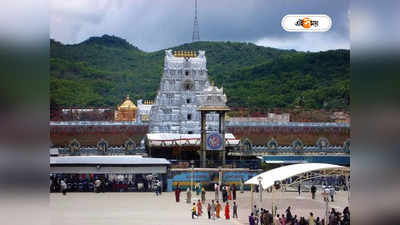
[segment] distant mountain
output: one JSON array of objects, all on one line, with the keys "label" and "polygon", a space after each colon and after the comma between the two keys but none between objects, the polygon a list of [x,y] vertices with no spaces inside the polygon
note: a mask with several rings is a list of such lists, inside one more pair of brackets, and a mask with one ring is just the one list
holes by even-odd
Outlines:
[{"label": "distant mountain", "polygon": [[[350,55],[349,50],[337,50],[315,53],[298,52],[293,50],[283,50],[258,46],[250,43],[224,42],[208,42],[202,41],[169,48],[173,50],[205,50],[210,79],[214,80],[217,86],[223,85],[228,97],[228,105],[233,106],[245,106],[250,105],[261,108],[290,108],[298,105],[312,109],[348,109],[349,105],[350,63]],[[54,40],[50,40],[50,95],[52,104],[64,107],[116,107],[128,93],[133,99],[153,99],[158,89],[163,67],[164,50],[152,52],[145,52],[132,45],[125,40],[114,36],[104,35],[100,37],[92,37],[82,43],[71,45],[65,45]]]}]

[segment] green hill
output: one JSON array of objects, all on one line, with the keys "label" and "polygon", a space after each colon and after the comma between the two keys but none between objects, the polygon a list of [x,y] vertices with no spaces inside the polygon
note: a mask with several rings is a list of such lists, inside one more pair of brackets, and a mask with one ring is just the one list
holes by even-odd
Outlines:
[{"label": "green hill", "polygon": [[[175,50],[205,50],[210,78],[219,86],[223,85],[228,97],[228,105],[233,106],[243,106],[249,104],[261,108],[269,108],[276,107],[285,108],[301,105],[307,108],[314,109],[326,108],[331,109],[348,109],[349,104],[350,62],[349,50],[338,50],[315,53],[308,53],[262,47],[249,43],[225,42],[196,42],[169,48]],[[93,37],[81,43],[72,45],[65,45],[54,40],[50,40],[50,95],[52,103],[63,107],[116,107],[128,93],[133,99],[153,99],[157,91],[162,73],[164,57],[164,50],[149,53],[142,51],[121,38],[105,35],[101,37]]]}]

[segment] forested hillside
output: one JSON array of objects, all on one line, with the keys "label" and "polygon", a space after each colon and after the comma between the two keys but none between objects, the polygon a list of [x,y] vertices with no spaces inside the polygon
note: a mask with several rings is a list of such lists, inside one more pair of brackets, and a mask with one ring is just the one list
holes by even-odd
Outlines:
[{"label": "forested hillside", "polygon": [[[262,47],[249,43],[219,42],[197,42],[169,48],[175,50],[205,50],[210,79],[214,81],[219,86],[223,85],[228,97],[228,104],[233,107],[251,105],[260,108],[290,108],[298,105],[312,109],[348,109],[349,103],[349,94],[350,74],[349,70],[350,56],[348,50],[338,50],[315,53],[299,52]],[[142,51],[121,38],[105,35],[101,37],[93,37],[79,44],[71,45],[65,45],[54,40],[50,40],[50,72],[51,76],[50,91],[51,103],[63,107],[116,107],[128,93],[135,101],[140,98],[147,99],[153,99],[159,86],[163,66],[164,50],[149,53]]]}]

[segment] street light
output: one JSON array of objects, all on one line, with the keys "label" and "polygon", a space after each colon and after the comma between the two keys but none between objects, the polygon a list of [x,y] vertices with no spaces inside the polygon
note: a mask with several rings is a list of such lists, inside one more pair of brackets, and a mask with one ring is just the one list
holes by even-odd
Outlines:
[{"label": "street light", "polygon": [[260,205],[262,202],[262,188],[263,190],[262,185],[262,181],[263,179],[260,175],[257,179],[259,183],[259,187],[260,199]]},{"label": "street light", "polygon": [[190,190],[192,194],[193,186],[194,172],[194,160],[192,160],[190,161],[191,165],[191,173],[192,171],[191,178],[191,185]]},{"label": "street light", "polygon": [[277,207],[276,207],[274,203],[275,203],[274,200],[274,192],[279,189],[280,189],[280,181],[275,181],[273,186],[272,187],[272,212],[273,216],[277,215],[276,214]]}]

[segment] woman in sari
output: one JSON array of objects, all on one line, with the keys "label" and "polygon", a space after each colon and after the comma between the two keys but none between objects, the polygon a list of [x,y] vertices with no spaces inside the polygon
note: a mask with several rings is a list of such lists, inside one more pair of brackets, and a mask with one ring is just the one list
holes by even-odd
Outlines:
[{"label": "woman in sari", "polygon": [[227,202],[225,206],[225,216],[228,221],[230,218],[230,211],[229,202]]},{"label": "woman in sari", "polygon": [[197,205],[198,212],[198,216],[201,216],[202,214],[202,205],[199,199]]},{"label": "woman in sari", "polygon": [[219,201],[217,201],[216,206],[216,217],[219,218],[220,218],[220,217],[221,203],[220,205]]},{"label": "woman in sari", "polygon": [[175,190],[176,203],[177,202],[179,202],[180,198],[180,189],[178,185],[177,186]]}]

